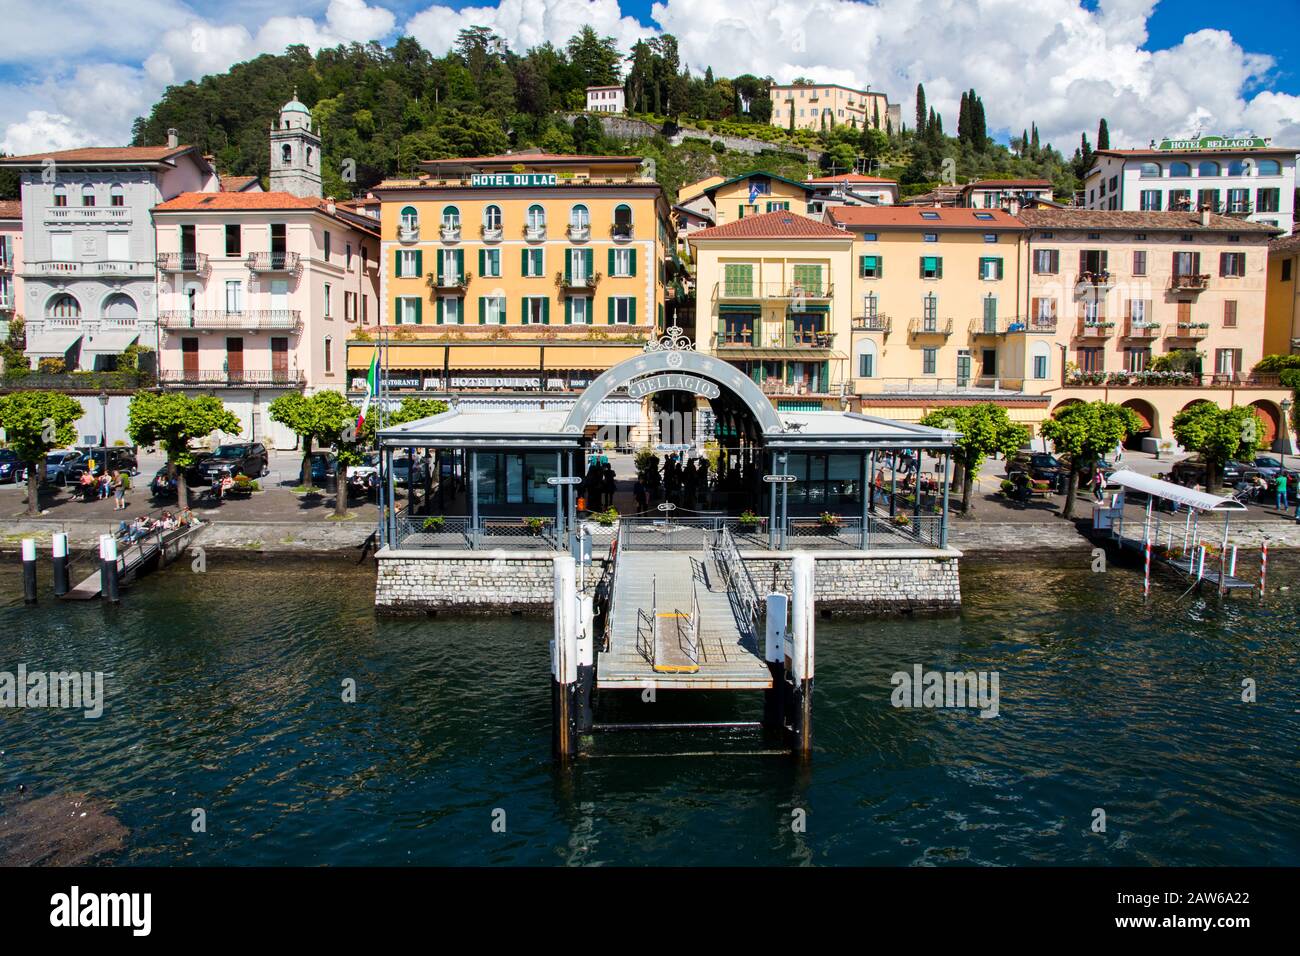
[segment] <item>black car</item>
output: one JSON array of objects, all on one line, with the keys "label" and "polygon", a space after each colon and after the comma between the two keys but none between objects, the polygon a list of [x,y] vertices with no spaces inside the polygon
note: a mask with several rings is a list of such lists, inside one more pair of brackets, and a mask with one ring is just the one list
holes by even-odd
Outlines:
[{"label": "black car", "polygon": [[257,442],[242,442],[221,445],[208,457],[199,464],[199,477],[202,482],[210,483],[217,474],[224,471],[233,476],[241,474],[254,479],[265,476],[268,472],[268,454],[264,445]]},{"label": "black car", "polygon": [[1061,491],[1068,476],[1068,466],[1055,456],[1044,451],[1017,455],[1006,467],[1008,478],[1018,472],[1026,472],[1034,481],[1049,481],[1054,490]]},{"label": "black car", "polygon": [[310,474],[314,486],[321,487],[329,487],[333,485],[336,476],[337,466],[337,458],[333,453],[321,451],[311,453],[309,462]]},{"label": "black car", "polygon": [[[175,478],[168,479],[168,467],[165,463],[156,473],[150,485],[152,495],[156,498],[174,497],[177,493],[177,484]],[[190,488],[194,488],[204,481],[200,468],[203,461],[211,457],[211,453],[205,452],[192,453],[195,460],[188,468],[183,470],[186,481]]]},{"label": "black car", "polygon": [[78,446],[77,450],[86,461],[93,460],[96,464],[96,473],[102,473],[105,467],[110,471],[124,471],[132,475],[138,475],[139,469],[137,451],[134,447],[126,446],[93,447],[87,446]]},{"label": "black car", "polygon": [[[1169,480],[1185,486],[1206,485],[1206,469],[1203,457],[1199,455],[1194,455],[1174,463],[1169,474]],[[1224,464],[1222,478],[1224,485],[1229,488],[1234,487],[1256,469],[1241,462],[1229,461]]]},{"label": "black car", "polygon": [[19,483],[26,479],[26,466],[12,449],[0,448],[0,483],[6,482]]}]

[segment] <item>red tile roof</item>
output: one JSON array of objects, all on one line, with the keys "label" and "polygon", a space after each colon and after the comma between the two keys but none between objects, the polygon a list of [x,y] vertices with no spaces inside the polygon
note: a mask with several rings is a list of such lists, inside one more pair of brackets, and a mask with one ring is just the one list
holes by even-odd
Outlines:
[{"label": "red tile roof", "polygon": [[890,206],[833,206],[826,211],[830,219],[838,225],[853,228],[866,227],[890,229],[923,229],[927,231],[937,231],[958,229],[982,231],[1004,229],[1020,230],[1024,228],[1022,223],[1002,210],[955,207],[934,208],[919,206],[894,205]]},{"label": "red tile roof", "polygon": [[49,158],[57,162],[90,164],[151,163],[166,161],[196,148],[187,144],[174,147],[163,146],[149,147],[91,147],[0,158],[0,165],[40,164]]},{"label": "red tile roof", "polygon": [[258,176],[222,176],[220,179],[220,187],[223,192],[240,192],[245,190],[250,186],[260,181]]},{"label": "red tile roof", "polygon": [[777,211],[742,218],[723,225],[700,230],[689,235],[691,241],[718,239],[773,239],[780,238],[803,239],[851,239],[850,233],[802,215],[787,211]]},{"label": "red tile roof", "polygon": [[846,183],[879,184],[886,184],[897,185],[897,181],[888,178],[871,176],[855,173],[835,176],[826,176],[809,178],[806,182],[820,184]]},{"label": "red tile roof", "polygon": [[967,190],[991,188],[1012,188],[1016,187],[1033,188],[1052,188],[1052,181],[1044,179],[1000,179],[996,180],[983,180],[968,184],[963,188]]},{"label": "red tile roof", "polygon": [[1271,234],[1277,229],[1267,225],[1215,214],[1208,214],[1208,225],[1202,225],[1200,213],[1192,212],[1097,210],[1064,207],[1041,209],[1022,209],[1016,218],[1034,229],[1079,229],[1097,231],[1112,230],[1148,232],[1166,231],[1189,232],[1258,233]]},{"label": "red tile roof", "polygon": [[0,203],[0,219],[9,220],[22,218],[21,205],[21,200],[2,200]]},{"label": "red tile roof", "polygon": [[1269,254],[1283,254],[1283,255],[1300,252],[1300,233],[1292,233],[1291,235],[1277,238],[1269,243]]},{"label": "red tile roof", "polygon": [[[178,212],[195,211],[208,212],[237,211],[293,211],[298,210],[317,211],[325,215],[331,215],[328,209],[328,200],[322,199],[301,197],[282,191],[266,192],[191,192],[183,193],[155,207],[154,212]],[[335,214],[334,218],[361,229],[367,229],[366,225],[354,221],[362,215],[336,202],[336,211],[350,214],[347,219]]]}]

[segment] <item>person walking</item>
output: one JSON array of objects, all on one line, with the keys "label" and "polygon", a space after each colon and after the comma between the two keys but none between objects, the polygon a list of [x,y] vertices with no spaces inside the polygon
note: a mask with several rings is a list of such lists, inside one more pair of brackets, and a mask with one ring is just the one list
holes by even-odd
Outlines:
[{"label": "person walking", "polygon": [[639,473],[633,488],[634,499],[638,513],[648,510],[648,505],[645,485]]},{"label": "person walking", "polygon": [[122,472],[115,470],[111,474],[111,485],[114,496],[114,510],[125,510],[126,506],[125,497],[126,485]]},{"label": "person walking", "polygon": [[1276,497],[1276,506],[1278,510],[1284,513],[1288,510],[1288,487],[1287,476],[1284,471],[1279,471],[1275,481]]},{"label": "person walking", "polygon": [[1094,464],[1094,470],[1092,483],[1095,501],[1099,503],[1103,501],[1105,490],[1107,486],[1107,482],[1104,474],[1101,468],[1098,464]]}]

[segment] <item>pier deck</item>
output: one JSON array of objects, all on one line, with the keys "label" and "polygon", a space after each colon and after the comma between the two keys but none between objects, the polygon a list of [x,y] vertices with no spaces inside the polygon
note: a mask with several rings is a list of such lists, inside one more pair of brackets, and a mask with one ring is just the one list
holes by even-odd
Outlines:
[{"label": "pier deck", "polygon": [[[616,597],[610,624],[609,649],[598,654],[597,687],[605,689],[636,689],[651,686],[662,689],[765,689],[772,686],[770,672],[758,649],[757,639],[741,627],[733,610],[732,597],[712,559],[701,553],[628,550],[618,556],[614,587]],[[698,601],[698,633],[692,643],[688,625],[694,603]]]}]

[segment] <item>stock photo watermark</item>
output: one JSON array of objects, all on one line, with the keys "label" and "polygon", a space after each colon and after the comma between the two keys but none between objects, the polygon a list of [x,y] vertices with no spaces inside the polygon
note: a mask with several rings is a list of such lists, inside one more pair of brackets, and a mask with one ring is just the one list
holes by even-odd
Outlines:
[{"label": "stock photo watermark", "polygon": [[890,683],[894,688],[889,699],[893,707],[912,709],[976,709],[981,718],[988,719],[998,717],[1000,676],[998,671],[925,671],[919,663],[910,671],[897,671],[891,677]]},{"label": "stock photo watermark", "polygon": [[15,672],[0,671],[0,709],[56,709],[81,710],[86,719],[98,719],[103,713],[105,699],[104,678],[113,676],[113,672],[43,671],[29,671],[25,664],[19,664]]}]

